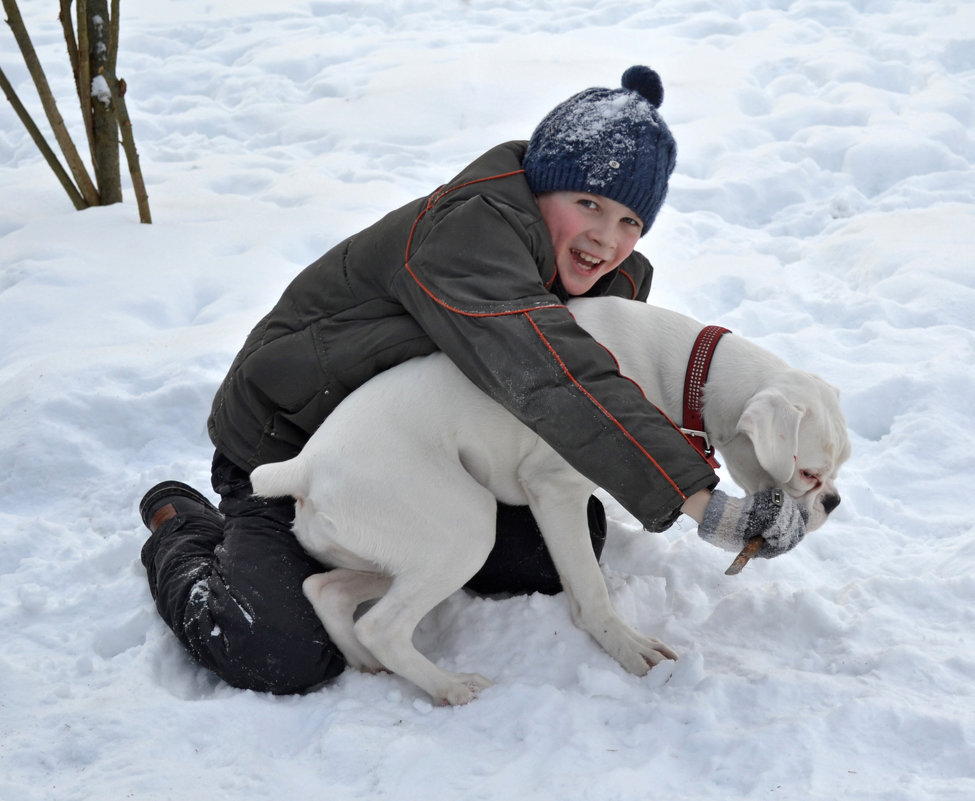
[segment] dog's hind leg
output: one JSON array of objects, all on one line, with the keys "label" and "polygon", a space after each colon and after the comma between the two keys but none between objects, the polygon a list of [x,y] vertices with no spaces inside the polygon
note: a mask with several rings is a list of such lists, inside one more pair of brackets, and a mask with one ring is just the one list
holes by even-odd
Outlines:
[{"label": "dog's hind leg", "polygon": [[415,543],[408,556],[390,570],[395,574],[388,590],[354,625],[354,635],[385,667],[414,683],[440,704],[464,704],[476,697],[479,691],[491,685],[488,679],[473,673],[453,673],[440,668],[416,650],[413,641],[414,632],[421,619],[439,603],[463,586],[484,563],[494,543],[496,500],[479,486],[476,492],[456,487],[446,490],[435,515],[413,521],[402,534],[410,537],[410,530],[424,532],[412,539]]},{"label": "dog's hind leg", "polygon": [[492,682],[479,674],[450,672],[439,667],[417,651],[412,641],[413,634],[421,619],[437,604],[461,586],[466,579],[452,583],[449,591],[444,585],[430,586],[435,577],[427,575],[402,581],[397,577],[388,593],[354,625],[356,636],[386,667],[412,682],[430,695],[436,704],[462,705],[474,699],[481,690],[491,686]]},{"label": "dog's hind leg", "polygon": [[310,576],[302,584],[304,595],[308,598],[331,640],[339,648],[349,665],[365,672],[378,672],[384,667],[354,634],[355,612],[361,604],[381,597],[390,587],[391,579],[387,576],[374,572],[338,568]]}]

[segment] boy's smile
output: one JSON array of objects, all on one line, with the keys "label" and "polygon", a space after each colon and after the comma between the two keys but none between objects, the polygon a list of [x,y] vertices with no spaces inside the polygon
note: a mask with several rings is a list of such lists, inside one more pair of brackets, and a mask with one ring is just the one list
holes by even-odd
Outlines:
[{"label": "boy's smile", "polygon": [[643,230],[642,221],[626,206],[606,197],[586,192],[556,191],[537,195],[536,200],[552,240],[558,274],[565,289],[572,296],[583,295],[603,276],[615,269],[633,250]]}]

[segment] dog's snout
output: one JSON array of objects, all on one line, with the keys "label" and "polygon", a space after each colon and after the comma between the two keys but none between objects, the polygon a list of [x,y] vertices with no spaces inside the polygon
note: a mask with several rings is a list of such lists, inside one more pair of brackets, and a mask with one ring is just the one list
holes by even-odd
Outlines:
[{"label": "dog's snout", "polygon": [[825,511],[827,515],[831,514],[840,503],[842,498],[837,494],[828,494],[823,497],[822,502]]}]

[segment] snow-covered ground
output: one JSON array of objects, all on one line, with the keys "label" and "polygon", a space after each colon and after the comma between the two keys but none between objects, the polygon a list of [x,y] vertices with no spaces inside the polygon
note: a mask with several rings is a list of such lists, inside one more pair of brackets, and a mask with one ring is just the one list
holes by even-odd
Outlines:
[{"label": "snow-covered ground", "polygon": [[[76,213],[6,102],[0,110],[0,799],[118,799],[594,799],[970,801],[975,795],[975,509],[968,487],[975,427],[975,5],[964,0],[664,0],[650,4],[614,0],[285,0],[125,1],[119,59],[155,224],[140,226],[131,190],[124,204]],[[489,145],[526,136],[553,105],[588,85],[611,86],[635,62],[658,68],[668,91],[662,109],[681,147],[668,204],[640,247],[658,267],[652,301],[727,326],[840,387],[855,449],[838,482],[844,498],[832,521],[785,558],[751,563],[738,578],[723,576],[729,556],[701,542],[688,520],[662,535],[647,535],[616,505],[603,567],[615,604],[633,624],[679,649],[683,659],[642,679],[629,676],[571,623],[562,597],[450,598],[421,625],[421,647],[448,668],[482,672],[498,683],[463,709],[433,708],[421,693],[395,677],[344,673],[332,686],[305,697],[274,697],[231,689],[189,662],[153,609],[138,556],[144,536],[136,504],[159,479],[178,478],[208,490],[209,445],[204,427],[210,399],[243,338],[295,273],[340,239],[413,196],[425,195]],[[20,2],[62,108],[81,145],[55,3]],[[9,31],[0,29],[0,63],[39,119],[39,108]]]}]

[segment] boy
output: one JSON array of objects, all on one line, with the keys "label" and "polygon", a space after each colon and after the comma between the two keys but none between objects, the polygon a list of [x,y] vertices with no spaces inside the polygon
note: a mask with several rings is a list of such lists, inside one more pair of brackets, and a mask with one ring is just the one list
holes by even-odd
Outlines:
[{"label": "boy", "polygon": [[[150,489],[139,508],[151,535],[142,555],[158,610],[194,658],[235,686],[280,693],[305,691],[337,675],[345,665],[300,590],[304,577],[323,569],[303,552],[290,531],[295,507],[290,499],[253,499],[248,476],[254,466],[293,457],[340,401],[375,374],[412,357],[442,349],[479,388],[498,401],[652,530],[663,530],[684,510],[701,522],[712,497],[721,496],[721,512],[729,509],[726,495],[710,492],[718,480],[707,463],[632,382],[619,375],[613,357],[575,324],[564,303],[572,295],[612,295],[646,301],[653,267],[633,248],[651,226],[663,202],[676,157],[676,143],[658,111],[664,93],[656,72],[639,65],[624,72],[621,89],[589,89],[560,104],[540,123],[529,142],[509,142],[488,151],[442,188],[397,210],[333,248],[296,277],[277,304],[249,335],[214,400],[208,428],[214,445],[213,488],[222,497],[219,513],[199,492],[174,481]],[[487,564],[468,586],[480,592],[558,592],[559,580],[528,509],[498,505],[497,542]],[[597,557],[605,537],[605,518],[599,501],[590,499],[589,522]],[[790,548],[802,535],[802,521],[789,508]],[[743,528],[744,513],[732,504],[729,524]]]}]

